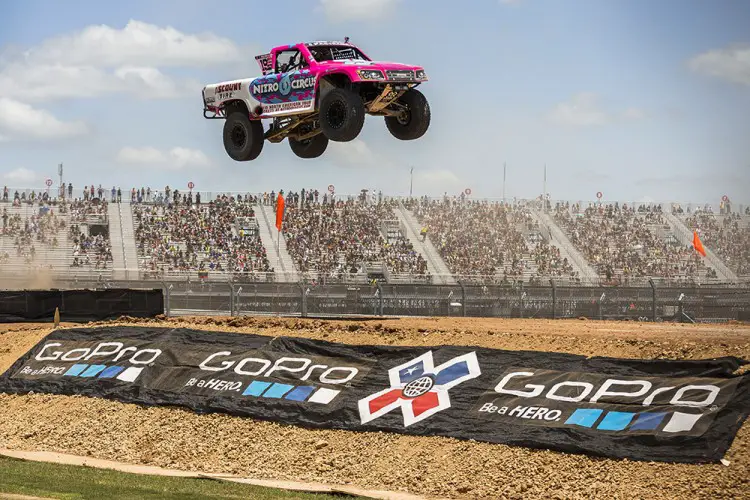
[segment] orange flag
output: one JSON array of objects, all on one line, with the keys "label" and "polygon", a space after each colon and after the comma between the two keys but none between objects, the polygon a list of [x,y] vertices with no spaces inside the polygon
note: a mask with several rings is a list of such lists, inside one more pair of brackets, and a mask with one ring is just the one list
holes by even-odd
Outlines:
[{"label": "orange flag", "polygon": [[279,232],[281,231],[285,205],[284,199],[281,193],[279,193],[277,198],[276,217],[276,226]]},{"label": "orange flag", "polygon": [[693,246],[696,251],[705,257],[706,253],[701,241],[697,233],[697,231],[694,231]]}]

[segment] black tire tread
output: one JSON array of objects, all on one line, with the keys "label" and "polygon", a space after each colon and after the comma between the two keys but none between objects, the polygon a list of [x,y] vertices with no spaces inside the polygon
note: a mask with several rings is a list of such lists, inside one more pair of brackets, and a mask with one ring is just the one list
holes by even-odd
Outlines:
[{"label": "black tire tread", "polygon": [[[261,122],[257,120],[250,120],[246,113],[242,111],[236,111],[229,114],[226,119],[223,131],[223,140],[226,153],[234,160],[241,162],[254,160],[261,154],[265,140],[263,126]],[[245,146],[241,149],[237,148],[232,144],[231,137],[231,131],[234,125],[239,122],[246,128],[248,135],[248,140]]]},{"label": "black tire tread", "polygon": [[324,134],[321,133],[311,138],[310,142],[306,144],[291,137],[288,139],[290,147],[296,156],[305,159],[310,159],[319,157],[324,153],[328,146],[329,140]]},{"label": "black tire tread", "polygon": [[398,100],[409,107],[411,116],[409,123],[405,125],[401,124],[396,117],[385,117],[385,123],[390,133],[396,138],[402,140],[413,140],[421,138],[427,131],[429,127],[431,119],[431,112],[429,104],[425,96],[418,89],[410,89]]},{"label": "black tire tread", "polygon": [[[335,88],[327,93],[321,101],[319,113],[320,125],[324,135],[330,140],[337,142],[348,142],[354,140],[359,134],[363,128],[365,117],[365,109],[361,97],[356,93],[344,88]],[[329,106],[337,100],[344,102],[347,109],[347,122],[342,128],[338,129],[331,128],[325,119]]]}]

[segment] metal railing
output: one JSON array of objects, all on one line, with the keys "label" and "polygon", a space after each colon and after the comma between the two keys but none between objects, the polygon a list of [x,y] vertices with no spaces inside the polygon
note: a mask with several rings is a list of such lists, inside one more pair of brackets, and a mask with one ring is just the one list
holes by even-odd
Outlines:
[{"label": "metal railing", "polygon": [[[428,283],[432,285],[444,285],[448,276],[458,284],[482,286],[537,286],[552,280],[561,286],[569,286],[581,288],[621,288],[648,287],[652,281],[659,287],[732,288],[741,289],[750,288],[750,277],[741,277],[734,281],[711,279],[641,277],[607,279],[598,277],[574,279],[562,276],[541,276],[535,279],[525,280],[521,276],[504,278],[500,275],[429,274],[426,278],[421,275],[388,272],[394,282],[418,285]],[[289,283],[348,284],[369,283],[374,280],[365,273],[334,272],[326,273],[312,271],[298,272],[239,272],[200,270],[181,271],[177,270],[157,270],[139,269],[140,275],[146,280],[204,283],[277,283],[284,279]],[[41,273],[53,280],[64,283],[86,276],[110,275],[127,269],[112,267],[106,269],[62,268],[50,268],[42,266],[35,270],[23,265],[6,264],[0,264],[0,274],[4,278],[0,282],[0,288],[7,288],[6,284],[18,279]],[[388,281],[379,280],[386,286]],[[378,268],[378,274],[384,270]]]},{"label": "metal railing", "polygon": [[520,284],[471,284],[441,285],[362,283],[330,283],[218,282],[159,280],[119,280],[111,279],[58,283],[58,289],[151,289],[158,288],[164,291],[164,310],[166,315],[276,315],[310,317],[397,316],[449,316],[527,318],[580,318],[646,321],[713,322],[732,320],[750,321],[750,287],[718,287],[664,286],[652,281],[647,286],[613,287],[592,287],[571,286],[552,281],[531,286]]}]

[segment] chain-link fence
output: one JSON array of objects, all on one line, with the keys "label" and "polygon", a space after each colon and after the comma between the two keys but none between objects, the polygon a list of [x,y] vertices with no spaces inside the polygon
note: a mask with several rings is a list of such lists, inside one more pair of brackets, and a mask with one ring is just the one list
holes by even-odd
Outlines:
[{"label": "chain-link fence", "polygon": [[60,289],[150,289],[159,288],[164,291],[165,315],[228,315],[237,316],[257,314],[311,317],[396,316],[428,316],[527,318],[578,318],[659,321],[711,322],[733,320],[750,321],[750,288],[722,286],[661,286],[654,282],[645,287],[608,287],[560,285],[553,281],[545,286],[503,285],[435,285],[370,283],[358,284],[313,284],[309,283],[225,282],[130,280],[80,280],[55,286]]}]

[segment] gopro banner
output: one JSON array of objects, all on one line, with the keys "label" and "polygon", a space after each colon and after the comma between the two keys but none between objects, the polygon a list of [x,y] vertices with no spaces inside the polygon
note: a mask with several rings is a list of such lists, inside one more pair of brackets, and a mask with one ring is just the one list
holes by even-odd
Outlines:
[{"label": "gopro banner", "polygon": [[403,347],[346,345],[306,339],[147,327],[101,327],[57,330],[51,333],[0,376],[0,392],[22,394],[30,391],[69,395],[78,394],[146,405],[183,406],[197,412],[219,412],[307,427],[441,436],[618,458],[680,462],[715,462],[722,458],[750,411],[750,375],[733,375],[746,361],[731,357],[694,361],[638,360],[580,356],[554,352],[509,351],[463,346]]}]

